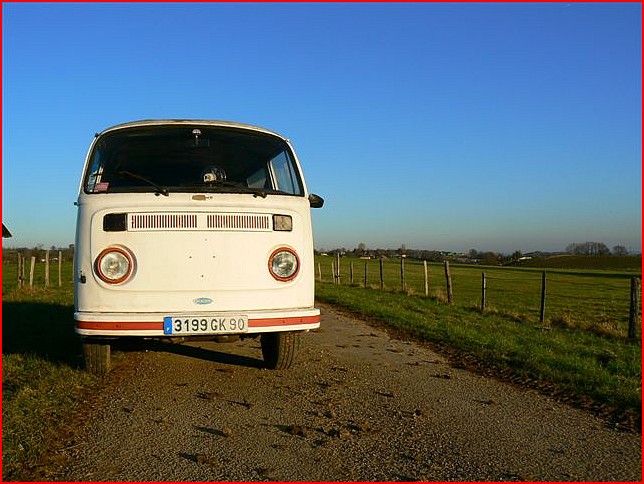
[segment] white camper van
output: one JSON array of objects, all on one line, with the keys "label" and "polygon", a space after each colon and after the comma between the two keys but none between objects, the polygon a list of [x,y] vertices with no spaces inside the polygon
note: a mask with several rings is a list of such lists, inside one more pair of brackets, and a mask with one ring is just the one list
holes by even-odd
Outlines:
[{"label": "white camper van", "polygon": [[79,189],[75,265],[75,329],[82,338],[87,369],[97,375],[110,370],[110,346],[116,338],[133,337],[168,339],[177,343],[194,339],[229,340],[233,337],[260,337],[265,366],[278,370],[290,367],[297,351],[300,333],[319,327],[319,310],[314,307],[313,246],[310,207],[322,207],[323,199],[308,193],[300,164],[287,138],[263,128],[233,122],[193,120],[148,120],[116,125],[96,135],[89,149]]}]

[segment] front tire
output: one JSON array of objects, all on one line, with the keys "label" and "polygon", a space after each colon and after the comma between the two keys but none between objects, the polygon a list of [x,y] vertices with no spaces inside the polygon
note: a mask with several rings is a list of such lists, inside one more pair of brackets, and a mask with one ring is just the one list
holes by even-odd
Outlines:
[{"label": "front tire", "polygon": [[274,332],[272,333],[265,333],[261,335],[261,347],[264,360],[266,367],[270,369],[281,370],[290,368],[295,361],[299,351],[300,339],[300,332]]},{"label": "front tire", "polygon": [[111,365],[111,349],[110,344],[105,341],[85,338],[83,340],[83,350],[86,370],[93,375],[102,376],[109,372]]}]

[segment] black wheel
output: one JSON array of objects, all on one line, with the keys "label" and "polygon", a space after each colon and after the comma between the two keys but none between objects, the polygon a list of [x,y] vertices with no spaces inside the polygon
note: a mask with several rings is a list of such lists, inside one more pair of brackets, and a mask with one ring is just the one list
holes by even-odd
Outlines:
[{"label": "black wheel", "polygon": [[271,369],[281,370],[290,368],[294,363],[299,350],[300,332],[275,332],[273,333],[265,333],[261,335],[261,344],[264,361],[267,367]]},{"label": "black wheel", "polygon": [[103,375],[109,372],[111,365],[111,351],[110,344],[106,341],[83,338],[83,347],[86,370],[92,374],[97,375]]}]

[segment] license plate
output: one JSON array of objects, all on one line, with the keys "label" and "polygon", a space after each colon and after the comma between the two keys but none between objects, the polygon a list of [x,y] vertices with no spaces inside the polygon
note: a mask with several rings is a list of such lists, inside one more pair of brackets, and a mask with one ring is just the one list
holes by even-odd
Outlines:
[{"label": "license plate", "polygon": [[174,317],[170,316],[164,318],[164,334],[169,335],[195,335],[224,334],[243,333],[248,331],[248,317],[244,315],[228,316],[211,316],[178,316]]}]

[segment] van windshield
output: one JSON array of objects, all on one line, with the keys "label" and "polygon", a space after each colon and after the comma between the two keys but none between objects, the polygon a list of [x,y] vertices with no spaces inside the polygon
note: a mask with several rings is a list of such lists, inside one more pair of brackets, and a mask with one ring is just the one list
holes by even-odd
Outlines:
[{"label": "van windshield", "polygon": [[288,145],[280,138],[263,133],[226,127],[176,125],[172,126],[152,126],[136,127],[119,130],[103,135],[94,147],[83,185],[86,193],[135,192],[152,192],[166,194],[170,192],[211,192],[254,193],[262,196],[273,193],[303,196],[302,182]]}]

